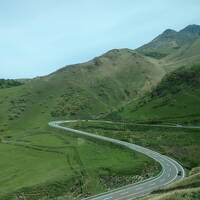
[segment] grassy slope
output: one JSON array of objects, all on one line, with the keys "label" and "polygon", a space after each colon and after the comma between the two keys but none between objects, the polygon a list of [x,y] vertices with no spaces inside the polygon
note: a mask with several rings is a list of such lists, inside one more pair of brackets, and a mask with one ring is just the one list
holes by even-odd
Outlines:
[{"label": "grassy slope", "polygon": [[162,59],[161,61],[164,68],[167,72],[170,72],[180,67],[185,66],[189,66],[193,63],[197,63],[200,62],[200,53],[199,55],[200,49],[200,38],[197,38],[191,42],[184,45],[179,49],[177,51]]},{"label": "grassy slope", "polygon": [[175,71],[165,77],[152,92],[147,94],[143,97],[129,104],[117,112],[111,114],[107,118],[121,119],[126,120],[137,121],[154,122],[152,121],[158,122],[185,123],[189,123],[191,122],[196,123],[200,123],[200,86],[200,65],[198,64],[190,68],[182,68]]},{"label": "grassy slope", "polygon": [[145,126],[126,125],[118,125],[108,124],[97,122],[86,122],[88,123],[77,124],[75,127],[82,130],[86,130],[95,133],[109,137],[115,138],[137,144],[151,149],[161,153],[169,156],[175,159],[182,164],[185,169],[187,174],[187,178],[173,184],[159,189],[161,190],[156,191],[154,195],[151,195],[143,199],[156,200],[166,200],[183,199],[198,200],[200,193],[200,168],[197,166],[200,166],[199,152],[200,150],[200,137],[199,130],[190,129],[155,127],[150,128]]},{"label": "grassy slope", "polygon": [[116,125],[97,122],[87,122],[76,126],[77,129],[87,130],[92,133],[95,133],[113,138],[116,138],[125,141],[143,146],[172,157],[181,162],[185,169],[189,170],[200,165],[199,150],[200,152],[200,138],[199,129],[168,128],[158,127],[152,127],[150,128],[146,126],[126,125]]},{"label": "grassy slope", "polygon": [[119,106],[131,99],[136,97],[157,83],[164,74],[164,70],[160,67],[151,63],[141,55],[130,50],[125,49],[123,50],[114,50],[107,53],[100,57],[86,63],[81,64],[64,68],[48,76],[33,80],[24,85],[13,88],[5,89],[0,89],[0,107],[1,111],[0,115],[0,119],[4,124],[14,128],[26,128],[31,126],[34,127],[40,126],[53,119],[70,118],[94,118]]},{"label": "grassy slope", "polygon": [[130,183],[141,180],[142,177],[150,176],[155,173],[153,168],[147,171],[153,174],[147,174],[146,167],[150,165],[154,166],[154,163],[148,158],[139,154],[117,146],[97,141],[75,136],[68,134],[64,131],[54,131],[50,127],[48,131],[28,130],[18,137],[3,139],[0,144],[0,153],[1,161],[0,166],[1,170],[0,175],[0,199],[17,199],[16,195],[24,192],[27,198],[31,200],[50,197],[65,196],[71,196],[81,198],[90,195],[95,194]]}]

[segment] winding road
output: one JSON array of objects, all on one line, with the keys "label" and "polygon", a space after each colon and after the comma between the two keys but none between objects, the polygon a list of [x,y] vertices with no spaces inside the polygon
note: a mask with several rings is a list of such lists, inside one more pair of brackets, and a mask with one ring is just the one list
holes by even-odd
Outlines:
[{"label": "winding road", "polygon": [[[162,166],[162,170],[160,174],[156,177],[147,180],[142,182],[130,185],[98,195],[90,197],[85,199],[90,200],[130,200],[150,194],[154,190],[171,183],[181,179],[185,176],[185,172],[183,168],[179,163],[172,159],[164,155],[158,153],[149,149],[133,144],[115,139],[93,134],[86,132],[66,127],[60,126],[60,124],[65,123],[77,122],[77,120],[66,120],[64,121],[58,121],[48,122],[49,126],[61,129],[72,132],[76,134],[82,135],[95,138],[101,140],[124,146],[135,151],[142,153],[150,157],[156,161]],[[95,122],[95,120],[81,120],[86,121]],[[116,122],[102,121],[100,122],[112,123]],[[172,127],[177,127],[176,125]]]}]

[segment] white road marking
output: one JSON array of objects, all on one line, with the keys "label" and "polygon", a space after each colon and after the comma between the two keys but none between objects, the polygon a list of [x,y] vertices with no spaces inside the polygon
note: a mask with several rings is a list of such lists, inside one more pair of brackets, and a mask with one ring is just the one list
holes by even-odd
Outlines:
[{"label": "white road marking", "polygon": [[104,198],[104,200],[108,200],[114,198],[112,197],[108,197]]},{"label": "white road marking", "polygon": [[126,192],[120,193],[120,195],[124,195],[129,193],[127,190]]},{"label": "white road marking", "polygon": [[137,187],[139,188],[135,188],[135,190],[140,190],[144,188],[142,187]]}]

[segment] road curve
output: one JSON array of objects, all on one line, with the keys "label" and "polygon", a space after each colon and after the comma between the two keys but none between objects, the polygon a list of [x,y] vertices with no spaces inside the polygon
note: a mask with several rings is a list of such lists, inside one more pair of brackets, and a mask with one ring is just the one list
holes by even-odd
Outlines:
[{"label": "road curve", "polygon": [[[79,120],[66,120],[64,121],[57,121],[49,122],[48,124],[52,127],[61,129],[72,132],[76,134],[83,135],[89,137],[91,137],[123,146],[124,146],[135,151],[142,153],[150,157],[156,161],[162,166],[162,170],[160,174],[156,177],[139,183],[128,185],[124,187],[111,191],[98,195],[90,197],[85,199],[90,200],[130,200],[135,199],[139,197],[144,196],[161,187],[181,179],[185,176],[185,172],[183,168],[179,163],[172,159],[166,156],[146,148],[133,144],[115,139],[93,134],[90,133],[61,126],[59,125],[63,123],[75,122]],[[103,122],[110,123],[116,123],[114,122],[105,121]],[[90,120],[88,121],[95,122],[94,120]],[[83,120],[81,121],[85,121],[87,120]],[[178,176],[178,172],[180,173]]]}]

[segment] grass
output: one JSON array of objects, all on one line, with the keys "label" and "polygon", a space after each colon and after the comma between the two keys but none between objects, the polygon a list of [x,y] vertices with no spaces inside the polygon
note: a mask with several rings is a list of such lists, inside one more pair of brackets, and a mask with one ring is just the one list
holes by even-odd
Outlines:
[{"label": "grass", "polygon": [[200,82],[199,76],[200,70],[200,65],[195,63],[191,68],[185,67],[179,69],[165,76],[161,82],[153,90],[142,97],[130,103],[112,114],[108,115],[108,119],[136,121],[140,122],[153,123],[171,123],[178,124],[176,123],[191,124],[200,124],[200,90],[199,86]]},{"label": "grass", "polygon": [[7,88],[0,89],[0,118],[2,134],[9,134],[17,129],[26,129],[38,127],[44,127],[48,121],[65,118],[74,119],[97,118],[123,105],[133,98],[144,93],[157,83],[165,73],[161,66],[153,64],[143,56],[132,50],[126,49],[122,49],[120,50],[112,50],[97,58],[85,63],[65,67],[47,76],[32,79],[17,87]]},{"label": "grass", "polygon": [[74,125],[72,124],[70,125],[78,129],[86,130],[89,132],[98,134],[113,138],[119,139],[125,141],[143,146],[172,157],[181,163],[185,168],[189,170],[200,165],[199,150],[200,152],[200,138],[199,129],[168,128],[162,127],[150,127],[146,126],[126,125],[109,124],[100,122],[84,122],[86,123]]},{"label": "grass", "polygon": [[141,199],[146,200],[174,200],[172,199],[198,200],[200,193],[200,175],[199,171],[200,161],[199,157],[200,147],[200,135],[198,129],[169,128],[163,127],[154,127],[140,126],[124,124],[111,124],[99,122],[79,122],[77,123],[66,124],[66,126],[70,126],[74,128],[90,132],[96,134],[114,138],[118,139],[143,146],[161,153],[169,156],[173,158],[183,165],[186,171],[187,177],[184,179],[175,183],[160,189],[156,191],[151,195]]},{"label": "grass", "polygon": [[179,200],[199,200],[200,196],[200,188],[196,188],[192,189],[189,189],[173,191],[168,193],[165,193],[161,195],[151,195],[145,198],[141,198],[141,200],[176,200],[174,199]]},{"label": "grass", "polygon": [[[48,198],[52,199],[60,196],[60,198],[73,196],[73,198],[81,198],[96,194],[128,184],[136,182],[153,175],[157,173],[156,166],[152,160],[142,155],[117,146],[94,140],[82,137],[78,137],[61,130],[51,130],[51,128],[47,131],[41,131],[33,130],[26,133],[22,133],[11,138],[3,139],[0,144],[0,155],[1,159],[0,168],[0,199],[17,199],[18,194],[25,193],[26,198],[31,200]],[[151,170],[148,174],[146,169],[148,165],[152,166]]]}]

